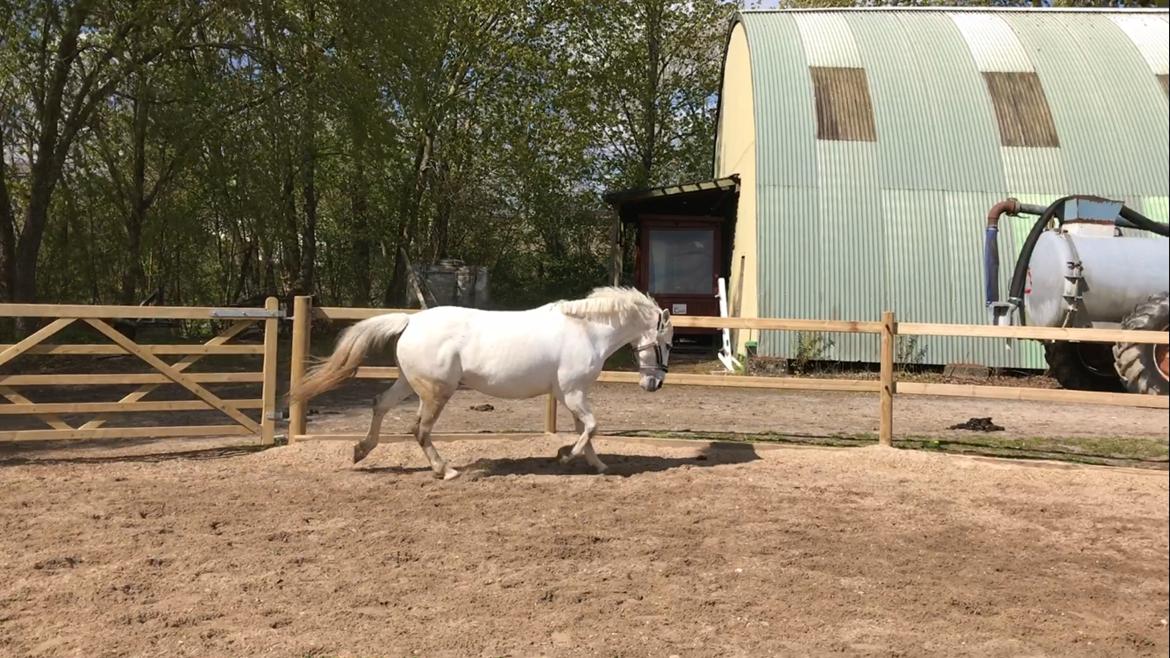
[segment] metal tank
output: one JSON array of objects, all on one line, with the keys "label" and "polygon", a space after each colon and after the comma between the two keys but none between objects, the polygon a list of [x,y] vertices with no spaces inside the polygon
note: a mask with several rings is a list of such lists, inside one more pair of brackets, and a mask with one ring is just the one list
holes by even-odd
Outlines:
[{"label": "metal tank", "polygon": [[[988,214],[985,235],[985,298],[994,325],[1022,324],[1053,327],[1118,327],[1131,330],[1168,331],[1170,322],[1170,228],[1110,199],[1069,195],[1046,207],[1023,204],[1011,198],[994,205]],[[1050,374],[1066,388],[1094,390],[1126,390],[1136,393],[1164,395],[1170,393],[1170,359],[1166,345],[1045,341],[1044,346]],[[1002,215],[1030,214],[1038,217],[1020,249],[1006,301],[1000,301],[999,281],[998,224]]]},{"label": "metal tank", "polygon": [[1117,327],[1132,310],[1151,295],[1170,289],[1170,240],[1135,237],[1115,237],[1111,229],[1108,236],[1085,234],[1066,224],[1067,230],[1047,230],[1039,236],[1030,260],[1024,297],[1025,319],[1030,326]]}]

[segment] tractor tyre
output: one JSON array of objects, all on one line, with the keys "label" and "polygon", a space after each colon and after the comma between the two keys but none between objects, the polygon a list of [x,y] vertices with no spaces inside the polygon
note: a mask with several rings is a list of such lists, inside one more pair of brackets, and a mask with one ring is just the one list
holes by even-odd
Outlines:
[{"label": "tractor tyre", "polygon": [[1106,392],[1120,392],[1124,390],[1121,382],[1113,368],[1113,359],[1107,344],[1097,343],[1057,341],[1045,343],[1045,358],[1049,366],[1049,373],[1064,389]]},{"label": "tractor tyre", "polygon": [[[1116,370],[1129,392],[1152,395],[1167,395],[1170,390],[1168,355],[1170,351],[1166,345],[1127,343],[1116,343],[1113,349]],[[1166,332],[1170,327],[1170,295],[1166,292],[1149,297],[1145,302],[1138,304],[1122,323],[1122,329]]]}]

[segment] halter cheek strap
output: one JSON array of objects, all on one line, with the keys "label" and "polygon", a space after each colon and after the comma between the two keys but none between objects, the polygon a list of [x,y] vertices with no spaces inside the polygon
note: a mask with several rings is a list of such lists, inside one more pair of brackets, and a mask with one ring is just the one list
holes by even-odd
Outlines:
[{"label": "halter cheek strap", "polygon": [[668,368],[664,363],[661,345],[656,341],[633,348],[636,354],[646,350],[653,349],[655,353],[656,364],[653,368],[645,366],[640,366],[639,371],[645,373],[661,372],[665,374],[668,372]]},{"label": "halter cheek strap", "polygon": [[[660,372],[664,374],[668,372],[668,368],[664,363],[662,348],[658,341],[653,341],[634,348],[634,352],[637,354],[650,349],[654,349],[656,364],[654,367],[640,366],[639,371],[643,373],[650,374]],[[666,317],[661,311],[658,315],[658,332],[660,333],[665,329],[666,321]]]}]

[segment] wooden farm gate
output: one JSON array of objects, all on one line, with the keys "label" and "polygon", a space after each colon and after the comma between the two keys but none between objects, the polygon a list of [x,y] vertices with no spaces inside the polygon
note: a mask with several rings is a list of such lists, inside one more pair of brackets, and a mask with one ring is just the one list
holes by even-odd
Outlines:
[{"label": "wooden farm gate", "polygon": [[[241,308],[0,304],[0,319],[25,318],[45,323],[17,343],[0,345],[0,398],[0,438],[2,442],[131,438],[182,437],[238,435],[252,437],[267,445],[275,442],[278,325],[283,315],[276,298],[267,298],[264,308]],[[126,327],[136,327],[143,321],[203,321],[222,326],[214,337],[200,344],[140,344],[127,335]],[[76,356],[81,363],[92,364],[100,357],[131,356],[146,366],[146,372],[84,373],[33,372],[24,364],[34,357]],[[136,413],[199,412],[211,410],[226,418],[229,423],[137,426],[107,426],[116,415]],[[210,372],[191,367],[212,356],[229,356],[262,361],[253,371]],[[244,383],[261,384],[260,398],[223,398],[207,386]],[[45,341],[79,325],[90,327],[89,337],[103,342],[71,344]],[[61,401],[61,387],[84,387],[86,401]],[[13,416],[36,419],[45,427],[11,429]],[[258,325],[263,338],[259,343],[239,344],[246,331]],[[160,388],[177,386],[188,399],[160,399]],[[111,387],[132,387],[132,391],[103,399],[102,390],[109,394]],[[57,399],[48,403],[34,400],[47,395]]]}]

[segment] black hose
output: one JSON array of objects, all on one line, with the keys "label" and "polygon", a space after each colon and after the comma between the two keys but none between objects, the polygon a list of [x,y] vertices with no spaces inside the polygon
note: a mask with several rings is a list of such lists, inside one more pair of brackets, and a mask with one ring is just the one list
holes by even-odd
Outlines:
[{"label": "black hose", "polygon": [[1130,223],[1133,227],[1160,235],[1166,237],[1170,237],[1170,225],[1161,223],[1151,219],[1123,205],[1119,212],[1119,216]]},{"label": "black hose", "polygon": [[1009,290],[1008,302],[1016,306],[1019,312],[1021,325],[1026,324],[1025,311],[1023,301],[1024,289],[1032,253],[1037,242],[1058,209],[1062,209],[1065,202],[1075,197],[1071,195],[1059,199],[1048,206],[1034,224],[1021,248],[1014,268]]},{"label": "black hose", "polygon": [[[1020,314],[1020,323],[1025,325],[1025,313],[1023,299],[1030,260],[1036,244],[1049,223],[1055,217],[1059,225],[1064,223],[1063,217],[1057,214],[1057,210],[1062,210],[1065,203],[1073,199],[1083,199],[1104,200],[1097,197],[1090,197],[1082,195],[1069,195],[1056,200],[1046,208],[1034,224],[1021,248],[1015,266],[1009,290],[1008,302],[1016,306]],[[1127,222],[1135,228],[1170,238],[1170,225],[1159,223],[1123,205],[1119,212],[1119,217]],[[1019,211],[1026,212],[1032,211],[1032,207],[1021,207]]]}]

